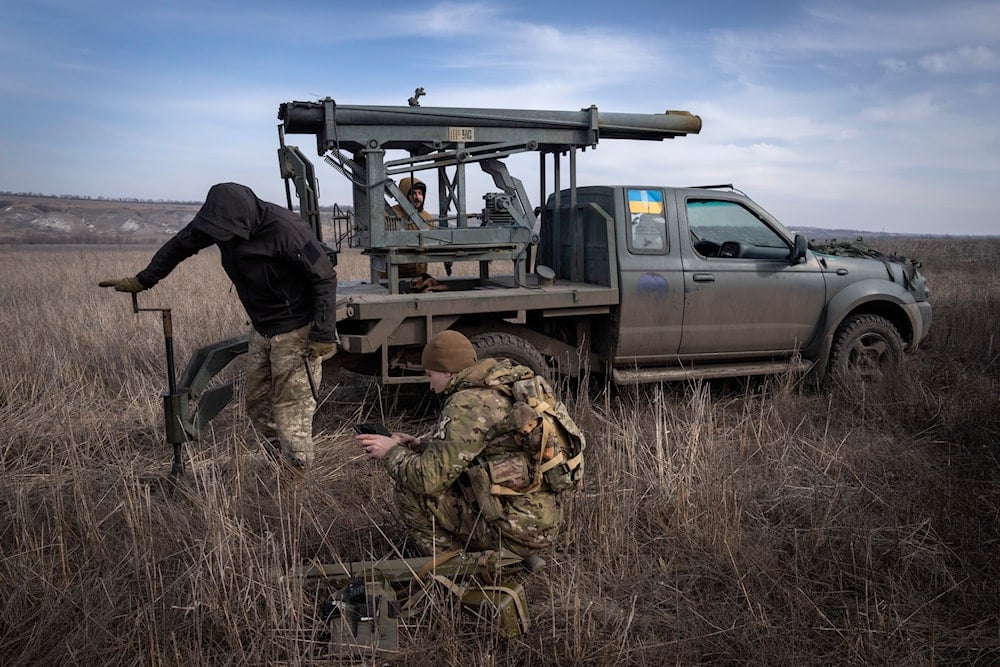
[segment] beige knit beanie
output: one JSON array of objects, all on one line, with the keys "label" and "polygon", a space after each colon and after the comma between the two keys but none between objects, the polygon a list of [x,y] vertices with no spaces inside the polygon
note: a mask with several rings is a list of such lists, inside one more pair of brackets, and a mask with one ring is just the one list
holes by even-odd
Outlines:
[{"label": "beige knit beanie", "polygon": [[476,352],[468,338],[459,332],[451,330],[445,330],[432,338],[425,347],[422,354],[422,365],[425,370],[454,373],[470,366],[479,361]]}]

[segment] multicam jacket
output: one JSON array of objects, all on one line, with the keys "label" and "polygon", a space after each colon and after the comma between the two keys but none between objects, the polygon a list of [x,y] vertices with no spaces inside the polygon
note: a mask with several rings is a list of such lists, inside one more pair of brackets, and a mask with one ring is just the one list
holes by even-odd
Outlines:
[{"label": "multicam jacket", "polygon": [[[418,453],[401,446],[392,447],[385,460],[385,466],[401,491],[426,496],[456,491],[457,485],[464,483],[463,475],[470,467],[479,463],[500,460],[522,460],[529,466],[530,457],[515,440],[504,423],[513,405],[511,398],[493,387],[509,384],[532,376],[532,370],[506,360],[484,359],[454,375],[445,389],[447,399],[433,433],[421,439]],[[556,493],[544,486],[539,490],[523,495],[502,496],[505,523],[529,525],[535,531],[556,526],[561,518],[561,506]]]}]

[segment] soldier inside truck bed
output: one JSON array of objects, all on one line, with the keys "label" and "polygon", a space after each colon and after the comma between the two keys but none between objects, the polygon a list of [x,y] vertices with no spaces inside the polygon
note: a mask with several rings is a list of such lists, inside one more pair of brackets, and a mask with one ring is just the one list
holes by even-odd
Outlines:
[{"label": "soldier inside truck bed", "polygon": [[[409,289],[413,292],[440,291],[447,288],[428,273],[428,265],[424,263],[403,264],[399,268],[399,277],[410,279]],[[404,177],[400,182],[399,186],[401,191],[418,212],[423,220],[430,223],[435,218],[424,209],[426,197],[426,184],[418,178]],[[394,220],[405,220],[407,216],[401,205],[397,204],[387,212],[387,224],[394,224]],[[444,268],[446,275],[452,275],[452,262],[444,262]],[[406,228],[412,230],[420,229],[417,225],[407,219]],[[382,272],[381,277],[385,278],[386,274]]]},{"label": "soldier inside truck bed", "polygon": [[[426,196],[426,184],[417,178],[405,177],[400,180],[399,189],[417,211],[424,221],[430,221],[434,218],[423,208]],[[401,265],[399,271],[399,278],[415,278],[427,273],[427,263],[414,263]],[[400,204],[396,204],[387,213],[387,224],[392,224],[392,219],[406,220],[406,228],[413,230],[419,229],[415,222],[409,221],[407,215]]]}]

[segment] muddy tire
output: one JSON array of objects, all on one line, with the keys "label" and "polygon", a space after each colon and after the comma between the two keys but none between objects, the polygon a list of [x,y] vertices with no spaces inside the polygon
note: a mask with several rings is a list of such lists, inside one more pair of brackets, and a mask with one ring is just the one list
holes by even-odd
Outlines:
[{"label": "muddy tire", "polygon": [[551,380],[552,372],[546,361],[545,357],[532,345],[524,339],[511,333],[501,332],[490,332],[474,336],[470,339],[480,359],[485,358],[507,358],[515,363],[529,367],[537,374]]},{"label": "muddy tire", "polygon": [[881,382],[896,375],[900,368],[903,357],[903,345],[899,332],[885,317],[871,314],[863,314],[850,317],[843,322],[836,332],[831,350],[830,360],[828,369],[829,377],[836,382]]}]

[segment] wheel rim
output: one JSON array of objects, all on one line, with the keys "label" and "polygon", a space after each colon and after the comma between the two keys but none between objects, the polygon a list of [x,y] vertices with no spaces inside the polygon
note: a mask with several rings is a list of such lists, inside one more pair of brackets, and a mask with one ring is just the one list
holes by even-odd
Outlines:
[{"label": "wheel rim", "polygon": [[891,346],[884,336],[876,333],[867,333],[858,337],[851,347],[849,357],[849,368],[865,379],[877,380],[882,378],[884,371],[892,366],[894,362]]}]

